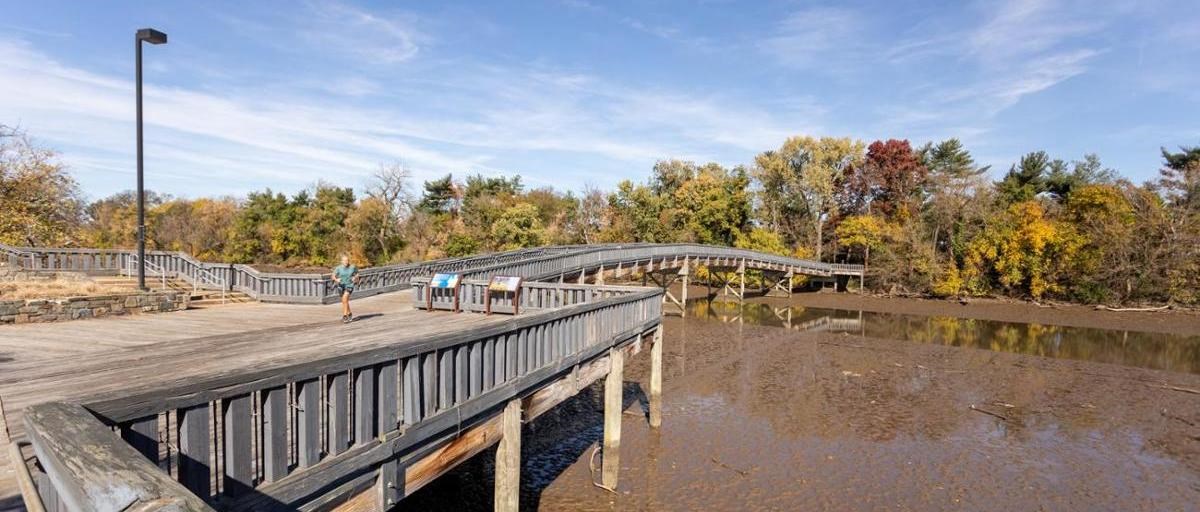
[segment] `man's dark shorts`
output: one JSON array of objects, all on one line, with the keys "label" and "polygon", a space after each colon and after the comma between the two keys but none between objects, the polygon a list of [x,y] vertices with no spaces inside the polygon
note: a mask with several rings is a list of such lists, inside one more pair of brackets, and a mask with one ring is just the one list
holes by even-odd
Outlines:
[{"label": "man's dark shorts", "polygon": [[338,290],[338,295],[340,296],[346,293],[352,293],[355,287],[338,284],[336,286]]}]

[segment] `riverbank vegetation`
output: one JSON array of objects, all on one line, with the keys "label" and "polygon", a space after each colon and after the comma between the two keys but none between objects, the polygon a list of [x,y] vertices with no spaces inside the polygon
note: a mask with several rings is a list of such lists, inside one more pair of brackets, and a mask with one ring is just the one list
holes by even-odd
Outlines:
[{"label": "riverbank vegetation", "polygon": [[[181,250],[205,259],[293,266],[326,266],[345,250],[361,263],[374,265],[542,245],[614,242],[693,242],[733,246],[836,262],[868,263],[871,272],[866,285],[877,291],[945,296],[996,295],[1090,303],[1155,302],[1200,303],[1200,147],[1165,149],[1158,179],[1137,185],[1106,166],[1094,154],[1067,161],[1038,150],[1025,155],[1002,173],[978,165],[957,138],[915,146],[904,140],[864,142],[848,138],[794,137],[736,167],[671,160],[658,161],[645,180],[624,180],[613,190],[564,191],[526,185],[520,176],[448,175],[416,186],[403,165],[383,165],[361,190],[321,183],[291,195],[264,189],[242,197],[184,198],[148,193],[148,244],[152,249]],[[0,132],[0,243],[43,246],[130,247],[135,244],[135,200],[131,191],[88,202],[54,152],[37,146],[22,132],[4,128]]]}]

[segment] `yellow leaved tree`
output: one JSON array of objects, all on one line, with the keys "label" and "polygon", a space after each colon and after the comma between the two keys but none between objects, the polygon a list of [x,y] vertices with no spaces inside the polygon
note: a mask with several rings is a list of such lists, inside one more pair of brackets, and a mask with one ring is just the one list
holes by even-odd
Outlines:
[{"label": "yellow leaved tree", "polygon": [[967,245],[962,276],[968,290],[978,295],[999,289],[1011,294],[1025,294],[1035,299],[1063,291],[1063,283],[1068,279],[1084,240],[1071,225],[1049,219],[1042,204],[1036,200],[1016,203],[989,221],[982,233]]}]

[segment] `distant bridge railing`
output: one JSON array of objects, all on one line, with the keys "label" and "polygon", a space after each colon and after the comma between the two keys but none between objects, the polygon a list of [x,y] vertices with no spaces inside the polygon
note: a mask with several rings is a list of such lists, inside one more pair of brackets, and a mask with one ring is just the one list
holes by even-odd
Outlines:
[{"label": "distant bridge railing", "polygon": [[19,266],[23,267],[31,263],[34,257],[33,253],[28,252],[15,247],[4,244],[0,244],[0,255],[4,256],[5,260],[7,264],[14,267]]},{"label": "distant bridge railing", "polygon": [[495,275],[513,275],[535,280],[542,280],[569,274],[594,270],[600,267],[612,268],[621,265],[628,267],[642,264],[680,266],[683,261],[689,261],[693,265],[702,264],[716,267],[770,270],[817,276],[861,275],[864,270],[862,265],[835,264],[775,255],[744,249],[698,244],[625,244],[621,245],[602,245],[562,254],[554,254],[478,268],[462,273],[463,278],[482,279]]},{"label": "distant bridge railing", "polygon": [[[606,286],[552,283],[529,281],[522,282],[520,293],[515,294],[487,293],[489,282],[481,280],[468,280],[460,282],[455,290],[444,290],[451,293],[434,293],[432,299],[429,294],[438,290],[429,288],[430,278],[425,277],[412,280],[414,307],[420,309],[453,310],[457,307],[459,311],[481,313],[487,312],[502,313],[524,312],[531,313],[597,301],[608,298],[646,292],[646,287],[628,286]],[[457,291],[457,303],[453,293]]]},{"label": "distant bridge railing", "polygon": [[[163,270],[167,277],[185,280],[200,289],[219,289],[241,292],[257,300],[269,302],[322,304],[337,301],[337,290],[328,279],[328,274],[304,273],[277,273],[261,272],[249,265],[201,262],[183,252],[169,251],[146,251],[147,264]],[[382,266],[362,269],[355,297],[385,293],[407,288],[413,278],[439,272],[455,272],[474,267],[492,265],[567,251],[578,250],[578,246],[548,246],[466,257],[447,258],[425,262]],[[136,262],[136,252],[128,250],[14,247],[0,244],[0,250],[12,265],[32,270],[95,273],[120,273]]]},{"label": "distant bridge railing", "polygon": [[320,358],[299,363],[267,364],[191,378],[163,387],[131,387],[71,403],[50,403],[31,406],[24,412],[28,435],[51,485],[39,491],[44,500],[65,503],[70,510],[131,510],[152,505],[173,506],[180,510],[294,510],[360,491],[386,475],[385,466],[409,457],[418,457],[496,413],[498,407],[614,349],[637,341],[661,324],[661,289],[613,287],[612,293],[575,294],[579,286],[536,283],[520,294],[527,297],[571,296],[580,300],[482,325],[423,339],[381,340],[370,349],[340,350],[331,346]]},{"label": "distant bridge railing", "polygon": [[[484,279],[493,275],[521,276],[529,280],[544,280],[567,274],[623,265],[652,264],[677,264],[684,260],[717,267],[771,270],[816,276],[859,276],[864,271],[861,265],[835,264],[768,254],[745,249],[697,244],[635,244],[603,244],[541,247],[466,257],[440,259],[426,262],[382,266],[362,269],[354,296],[361,297],[405,289],[412,285],[414,279],[442,272],[457,273],[468,279]],[[201,262],[182,252],[166,251],[147,251],[146,262],[156,264],[170,275],[192,283],[199,288],[211,289],[219,285],[230,291],[242,292],[254,299],[267,302],[323,304],[337,301],[337,292],[327,274],[305,273],[263,273],[248,265]],[[11,263],[37,270],[52,270],[90,272],[117,272],[126,267],[135,255],[134,251],[116,250],[12,247],[1,246]]]}]

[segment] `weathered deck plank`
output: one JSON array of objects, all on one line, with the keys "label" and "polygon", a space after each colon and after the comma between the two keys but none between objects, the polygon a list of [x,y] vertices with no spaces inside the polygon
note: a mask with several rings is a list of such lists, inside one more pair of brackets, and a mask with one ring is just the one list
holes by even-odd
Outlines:
[{"label": "weathered deck plank", "polygon": [[[90,320],[61,324],[8,326],[0,329],[0,391],[18,436],[23,435],[22,409],[32,404],[58,400],[70,400],[98,393],[187,381],[191,377],[242,368],[262,368],[308,360],[325,355],[422,340],[432,335],[505,320],[505,316],[461,315],[413,310],[409,294],[391,294],[355,301],[360,320],[346,326],[337,321],[336,306],[297,306],[250,304],[158,315]],[[18,493],[6,461],[0,461],[0,504]]]}]

